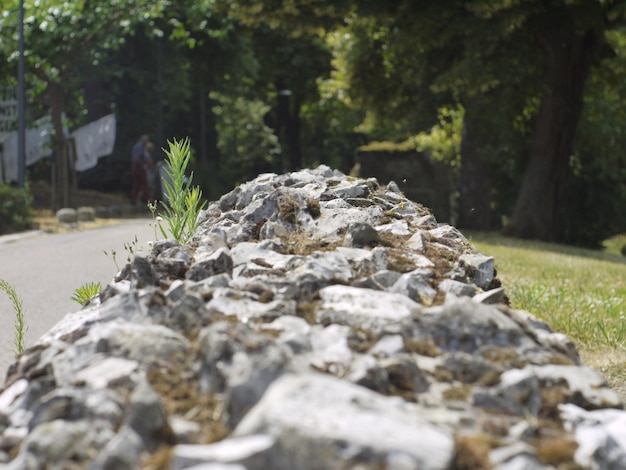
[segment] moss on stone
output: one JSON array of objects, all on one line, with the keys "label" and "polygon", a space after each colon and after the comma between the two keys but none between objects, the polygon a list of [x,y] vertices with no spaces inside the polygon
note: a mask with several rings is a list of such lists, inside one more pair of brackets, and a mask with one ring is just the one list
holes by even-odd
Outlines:
[{"label": "moss on stone", "polygon": [[406,351],[424,356],[431,357],[436,357],[441,355],[441,352],[432,339],[428,338],[424,339],[412,338],[404,338],[404,347]]},{"label": "moss on stone", "polygon": [[455,453],[453,463],[450,468],[457,470],[465,470],[488,469],[492,467],[489,458],[489,454],[493,448],[497,446],[498,442],[494,437],[480,433],[476,433],[462,436],[455,437]]},{"label": "moss on stone", "polygon": [[582,468],[574,462],[574,455],[578,447],[578,443],[569,435],[563,435],[552,437],[544,437],[536,442],[536,448],[538,457],[546,464],[561,469],[573,470]]}]

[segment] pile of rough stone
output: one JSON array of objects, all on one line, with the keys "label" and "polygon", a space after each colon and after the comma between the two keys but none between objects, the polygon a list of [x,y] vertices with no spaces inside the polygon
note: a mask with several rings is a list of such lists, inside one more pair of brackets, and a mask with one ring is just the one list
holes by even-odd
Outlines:
[{"label": "pile of rough stone", "polygon": [[493,259],[476,252],[464,236],[452,226],[438,224],[426,208],[406,199],[395,184],[352,178],[324,167],[282,175],[266,174],[236,188],[208,207],[192,240],[184,245],[168,240],[155,243],[150,256],[134,258],[87,308],[68,316],[11,366],[0,401],[0,467],[12,469],[193,469],[197,470],[418,469],[521,469],[626,468],[626,416],[616,395],[597,372],[581,365],[573,343],[527,313],[511,309],[496,276]]}]

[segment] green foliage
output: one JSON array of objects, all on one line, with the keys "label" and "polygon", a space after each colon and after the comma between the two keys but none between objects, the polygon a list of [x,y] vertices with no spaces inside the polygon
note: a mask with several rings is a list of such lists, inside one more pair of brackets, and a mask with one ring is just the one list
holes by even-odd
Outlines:
[{"label": "green foliage", "polygon": [[367,139],[364,132],[358,128],[365,118],[366,112],[356,106],[350,101],[347,91],[345,64],[343,53],[348,44],[342,30],[329,32],[325,37],[326,44],[332,56],[329,64],[331,68],[330,72],[319,76],[316,80],[316,90],[310,93],[310,98],[303,104],[301,112],[302,126],[303,162],[305,166],[316,166],[321,163],[327,164],[334,168],[338,168],[347,173],[353,166],[353,160],[354,150],[365,143]]},{"label": "green foliage", "polygon": [[77,288],[70,299],[78,303],[82,306],[84,306],[95,296],[99,294],[102,286],[100,282],[88,282]]},{"label": "green foliage", "polygon": [[626,32],[614,31],[609,34],[609,39],[617,53],[606,58],[592,73],[587,86],[584,110],[570,163],[571,174],[567,183],[566,205],[563,209],[566,214],[565,241],[572,244],[594,247],[598,247],[603,240],[617,234],[626,232],[626,156],[623,150],[626,146],[626,110],[623,105],[626,100],[626,85],[623,78],[626,71]]},{"label": "green foliage", "polygon": [[426,152],[434,159],[446,164],[454,169],[458,169],[461,163],[461,156],[460,151],[463,123],[464,109],[461,107],[452,108],[448,107],[444,107],[439,110],[439,122],[432,127],[429,131],[420,133],[414,137],[414,141],[418,150]]},{"label": "green foliage", "polygon": [[[83,80],[91,78],[94,73],[100,79],[116,75],[116,67],[110,67],[108,62],[125,42],[131,36],[143,25],[154,35],[163,34],[159,29],[156,20],[164,16],[169,2],[165,0],[123,0],[112,2],[100,2],[96,5],[82,1],[48,0],[24,0],[25,18],[24,27],[28,89],[32,94],[31,101],[43,95],[61,93],[62,96],[47,97],[48,102],[60,115],[65,109],[55,109],[66,106],[79,113],[80,102],[85,102],[80,90]],[[6,56],[11,64],[17,63],[18,23],[18,0],[5,0],[4,14],[0,16],[0,29],[3,33],[3,39],[0,43],[0,55]]]},{"label": "green foliage", "polygon": [[[165,211],[163,217],[168,226],[169,234],[180,243],[186,243],[194,233],[198,225],[198,217],[205,204],[202,200],[202,191],[197,187],[192,186],[193,173],[188,179],[185,174],[191,159],[190,143],[188,139],[180,141],[174,140],[169,142],[169,151],[166,150],[167,158],[165,168],[166,178],[162,180],[166,202],[161,203]],[[164,228],[159,224],[163,237],[167,238],[167,234]]]},{"label": "green foliage", "polygon": [[14,350],[16,356],[20,354],[24,351],[24,335],[26,331],[24,321],[24,311],[21,299],[15,290],[7,281],[0,279],[0,290],[6,293],[9,297],[12,303],[15,315],[15,319],[14,323],[15,333],[14,341],[15,351]]},{"label": "green foliage", "polygon": [[[112,2],[101,2],[95,7],[83,1],[41,0],[24,0],[24,8],[26,13],[24,24],[25,40],[28,45],[28,64],[33,66],[37,65],[38,74],[44,74],[50,79],[59,79],[65,77],[67,72],[85,60],[97,64],[109,51],[118,49],[124,42],[127,35],[133,35],[138,24],[147,24],[156,29],[155,20],[163,16],[169,2],[162,0],[124,0]],[[8,56],[12,61],[17,59],[17,20],[18,0],[6,0],[5,5],[5,14],[0,16],[0,28],[7,33],[4,37],[3,47],[13,48],[14,53]]]},{"label": "green foliage", "polygon": [[341,0],[303,0],[284,2],[280,0],[211,0],[218,11],[226,13],[246,25],[252,27],[257,27],[262,24],[274,29],[289,27],[291,37],[299,37],[306,34],[317,33],[326,29],[339,22],[349,10],[352,2]]},{"label": "green foliage", "polygon": [[[591,74],[586,92],[585,111],[571,161],[562,235],[570,243],[594,245],[605,236],[625,230],[626,168],[621,149],[626,148],[623,111],[626,40],[621,30],[608,31],[624,18],[624,9],[613,2],[510,0],[442,2],[437,0],[384,2],[343,0],[180,0],[118,0],[109,3],[59,0],[25,0],[29,120],[49,109],[65,112],[73,126],[115,110],[119,124],[115,154],[78,182],[87,187],[116,191],[130,185],[128,152],[138,135],[148,132],[159,147],[166,145],[162,135],[187,136],[196,144],[198,160],[190,163],[204,192],[214,197],[258,173],[326,163],[347,172],[352,168],[354,149],[370,141],[398,142],[421,149],[459,169],[462,117],[480,115],[485,129],[473,134],[472,148],[486,161],[491,173],[492,210],[498,220],[511,214],[531,148],[544,93],[546,56],[542,45],[552,34],[592,31],[600,36],[600,66]],[[7,83],[15,81],[18,0],[5,0],[0,18],[0,75]],[[0,216],[0,228],[8,220]]]},{"label": "green foliage", "polygon": [[28,188],[18,188],[3,184],[0,187],[0,234],[12,233],[29,229],[32,227],[32,219],[31,215],[32,205],[32,198],[29,192]]},{"label": "green foliage", "polygon": [[218,103],[212,108],[217,118],[218,148],[221,154],[227,157],[222,164],[222,168],[231,178],[236,177],[247,179],[259,173],[280,169],[280,161],[281,149],[277,138],[272,129],[264,123],[264,117],[270,110],[270,106],[259,100],[249,100],[240,96],[235,97],[219,93],[213,92],[210,97]]},{"label": "green foliage", "polygon": [[626,256],[621,250],[626,247],[626,232],[621,234],[617,235],[603,241],[602,246],[603,250],[607,253],[615,255],[620,255]]}]

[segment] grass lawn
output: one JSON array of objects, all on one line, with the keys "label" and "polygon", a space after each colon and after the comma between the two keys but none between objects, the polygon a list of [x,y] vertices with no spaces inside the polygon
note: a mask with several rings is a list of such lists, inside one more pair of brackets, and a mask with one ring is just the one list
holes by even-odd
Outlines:
[{"label": "grass lawn", "polygon": [[478,251],[494,257],[499,277],[505,287],[513,308],[528,311],[549,324],[553,330],[566,334],[576,343],[584,363],[600,371],[626,402],[626,258],[618,253],[626,237],[617,238],[607,242],[605,251],[596,251],[540,242],[506,238],[498,234],[469,232],[465,234]]}]

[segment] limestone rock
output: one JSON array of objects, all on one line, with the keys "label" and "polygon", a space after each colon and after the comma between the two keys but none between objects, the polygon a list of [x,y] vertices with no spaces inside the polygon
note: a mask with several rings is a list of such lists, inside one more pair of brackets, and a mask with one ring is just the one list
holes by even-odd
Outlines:
[{"label": "limestone rock", "polygon": [[454,446],[451,430],[436,423],[430,423],[421,417],[419,411],[398,401],[331,377],[320,375],[288,375],[276,381],[267,392],[259,404],[244,419],[234,431],[235,437],[261,433],[273,435],[282,451],[270,455],[271,468],[278,470],[293,468],[294,462],[299,462],[298,467],[302,469],[333,468],[335,462],[345,459],[351,465],[376,463],[390,469],[387,462],[399,454],[405,456],[413,468],[444,469],[448,468],[452,458]]},{"label": "limestone rock", "polygon": [[78,217],[76,209],[70,208],[62,208],[57,211],[56,215],[58,223],[65,224],[74,224],[78,221]]},{"label": "limestone rock", "polygon": [[100,302],[68,315],[11,365],[0,398],[0,469],[113,469],[160,468],[218,470],[305,469],[412,469],[493,468],[498,470],[569,468],[623,468],[626,464],[626,411],[598,373],[582,365],[574,343],[531,314],[506,306],[506,291],[497,278],[494,258],[478,253],[456,227],[438,223],[429,210],[405,197],[394,182],[381,187],[376,180],[351,178],[326,166],[281,175],[263,174],[209,203],[190,242],[183,245],[171,240],[157,241],[148,255],[134,257],[103,290]]},{"label": "limestone rock", "polygon": [[96,216],[96,212],[94,208],[90,207],[79,207],[77,210],[77,220],[80,222],[87,222],[95,220]]}]

